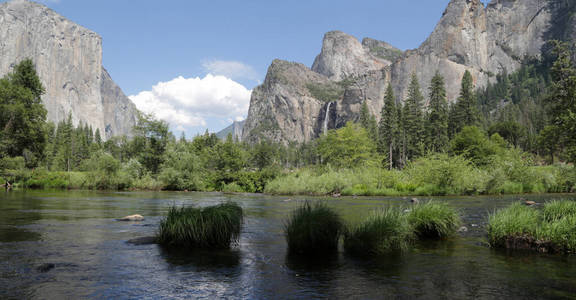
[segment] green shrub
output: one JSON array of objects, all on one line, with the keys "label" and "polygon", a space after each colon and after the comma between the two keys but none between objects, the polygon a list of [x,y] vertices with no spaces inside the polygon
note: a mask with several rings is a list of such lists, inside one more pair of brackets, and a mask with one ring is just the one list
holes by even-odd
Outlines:
[{"label": "green shrub", "polygon": [[319,202],[312,203],[305,202],[292,213],[284,228],[289,253],[309,255],[320,255],[337,251],[339,238],[344,228],[343,222],[338,214],[323,203]]},{"label": "green shrub", "polygon": [[557,201],[552,201],[545,204],[543,210],[542,210],[544,218],[546,221],[550,222],[562,219],[564,217],[569,217],[576,216],[576,201],[559,201],[555,200]]},{"label": "green shrub", "polygon": [[536,209],[523,205],[519,203],[515,203],[508,207],[491,214],[488,219],[488,236],[490,245],[494,247],[505,247],[507,239],[524,236],[536,236],[540,222],[540,218],[539,213]]},{"label": "green shrub", "polygon": [[241,186],[234,182],[227,184],[222,187],[222,192],[235,193],[240,192],[244,192],[243,188]]},{"label": "green shrub", "polygon": [[0,158],[0,170],[4,169],[11,170],[21,170],[25,169],[26,165],[26,161],[25,161],[24,157],[19,156],[17,157],[6,157]]},{"label": "green shrub", "polygon": [[399,208],[385,208],[375,212],[364,222],[348,230],[344,236],[344,247],[346,252],[352,255],[361,256],[381,255],[393,251],[404,250],[408,247],[413,238],[413,233],[406,217]]},{"label": "green shrub", "polygon": [[243,210],[237,203],[225,203],[219,205],[202,208],[188,207],[183,207],[179,208],[173,207],[169,210],[168,216],[160,222],[159,231],[157,238],[160,245],[190,248],[215,249],[227,249],[234,243],[238,241],[243,221]]},{"label": "green shrub", "polygon": [[421,238],[426,238],[443,239],[455,234],[461,222],[460,218],[456,210],[443,203],[439,203],[431,201],[425,203],[414,205],[408,215],[408,220],[417,236]]}]

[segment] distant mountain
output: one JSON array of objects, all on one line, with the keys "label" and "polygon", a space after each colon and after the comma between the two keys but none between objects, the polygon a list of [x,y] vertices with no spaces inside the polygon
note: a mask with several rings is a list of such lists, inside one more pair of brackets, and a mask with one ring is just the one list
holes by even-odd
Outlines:
[{"label": "distant mountain", "polygon": [[361,42],[356,38],[339,31],[328,32],[324,37],[322,49],[311,68],[297,63],[274,60],[269,68],[264,83],[253,90],[249,111],[243,131],[243,139],[252,142],[265,139],[286,143],[291,141],[306,142],[318,137],[324,130],[342,127],[346,122],[358,119],[362,103],[366,102],[371,113],[379,119],[384,93],[388,84],[394,88],[398,102],[402,102],[406,97],[411,74],[415,73],[420,81],[423,94],[427,96],[430,80],[437,72],[445,77],[448,100],[454,103],[458,96],[461,79],[466,70],[471,71],[476,87],[483,87],[496,80],[496,74],[515,71],[520,67],[525,57],[540,57],[542,49],[550,39],[572,39],[576,34],[576,1],[552,0],[493,0],[486,6],[479,0],[451,0],[433,32],[419,48],[403,52],[386,43],[366,38]]},{"label": "distant mountain", "polygon": [[242,140],[242,133],[245,122],[246,121],[234,121],[233,124],[232,124],[224,129],[217,133],[216,134],[217,137],[223,140],[227,138],[228,134],[232,134],[233,139],[236,139],[240,141]]},{"label": "distant mountain", "polygon": [[0,76],[10,73],[16,64],[27,58],[31,58],[35,64],[39,76],[46,90],[46,94],[41,98],[48,112],[48,120],[56,122],[64,120],[71,114],[74,124],[82,123],[91,125],[94,130],[99,129],[104,137],[119,135],[131,135],[132,127],[137,123],[138,112],[135,106],[115,83],[102,65],[102,38],[97,34],[66,19],[52,10],[40,4],[24,0],[15,0],[0,4]]}]

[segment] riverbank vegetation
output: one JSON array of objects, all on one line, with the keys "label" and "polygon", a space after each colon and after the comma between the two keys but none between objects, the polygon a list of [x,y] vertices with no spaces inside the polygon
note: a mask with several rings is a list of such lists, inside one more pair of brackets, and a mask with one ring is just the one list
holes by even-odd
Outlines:
[{"label": "riverbank vegetation", "polygon": [[525,206],[521,204],[516,203],[504,209],[498,211],[489,216],[489,221],[488,232],[489,242],[492,247],[510,249],[529,250],[550,253],[576,253],[576,202],[572,201],[556,201],[544,204],[544,208],[540,210],[534,207]]},{"label": "riverbank vegetation", "polygon": [[224,203],[214,206],[201,208],[193,207],[170,208],[168,215],[165,219],[160,222],[159,231],[157,237],[157,242],[162,245],[170,247],[198,248],[203,249],[226,249],[238,241],[243,221],[243,210],[237,203]]},{"label": "riverbank vegetation", "polygon": [[13,73],[0,80],[0,179],[22,188],[212,191],[237,192],[264,192],[276,194],[393,196],[400,195],[456,195],[573,192],[576,188],[576,171],[573,166],[576,156],[576,122],[573,116],[576,109],[576,70],[570,46],[557,42],[540,60],[526,59],[519,70],[511,74],[500,74],[486,87],[475,89],[472,74],[466,71],[462,79],[460,94],[455,104],[448,105],[443,77],[438,75],[433,78],[427,93],[422,93],[417,77],[413,75],[406,99],[396,98],[393,87],[388,85],[378,123],[364,100],[358,120],[352,120],[342,127],[322,133],[317,139],[305,144],[281,144],[261,138],[257,143],[240,142],[229,135],[224,141],[207,132],[190,139],[172,136],[165,122],[142,115],[131,137],[111,137],[82,123],[74,123],[71,116],[57,124],[46,122],[46,112],[40,100],[43,90],[31,61],[27,60],[16,66]]}]

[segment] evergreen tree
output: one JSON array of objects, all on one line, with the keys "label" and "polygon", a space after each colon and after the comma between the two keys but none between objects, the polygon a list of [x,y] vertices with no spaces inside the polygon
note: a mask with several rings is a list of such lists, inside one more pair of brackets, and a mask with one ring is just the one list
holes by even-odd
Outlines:
[{"label": "evergreen tree", "polygon": [[[557,58],[551,69],[551,74],[553,81],[550,95],[548,101],[551,106],[551,114],[553,126],[551,128],[557,131],[556,135],[561,146],[566,152],[568,161],[572,162],[576,162],[576,69],[572,57],[572,53],[566,43],[556,42],[554,52]],[[553,136],[551,133],[547,136]]]},{"label": "evergreen tree", "polygon": [[474,90],[473,78],[470,72],[466,71],[463,76],[461,86],[460,95],[456,104],[451,108],[450,123],[450,134],[453,136],[466,126],[476,126],[480,124],[480,119],[476,96]]},{"label": "evergreen tree", "polygon": [[448,132],[448,111],[444,78],[438,73],[432,78],[429,90],[430,103],[429,104],[429,111],[427,123],[427,128],[428,148],[432,151],[437,152],[441,152],[445,151],[449,143]]},{"label": "evergreen tree", "polygon": [[391,84],[389,84],[384,98],[384,105],[381,112],[381,118],[379,126],[379,130],[378,149],[380,153],[388,155],[388,167],[391,169],[394,165],[394,152],[400,143],[400,133],[398,111],[393,90]]},{"label": "evergreen tree", "polygon": [[14,72],[1,79],[0,80],[0,155],[17,156],[23,156],[25,151],[28,159],[27,164],[29,167],[33,167],[37,161],[43,157],[46,143],[45,122],[47,113],[41,101],[40,96],[45,92],[42,86],[34,68],[32,61],[28,60],[24,60],[14,68]]},{"label": "evergreen tree", "polygon": [[424,127],[423,125],[424,121],[423,114],[423,97],[420,90],[420,86],[416,74],[413,74],[412,77],[408,92],[408,97],[405,101],[403,109],[403,127],[405,135],[405,160],[410,160],[422,154],[423,150],[423,131]]}]

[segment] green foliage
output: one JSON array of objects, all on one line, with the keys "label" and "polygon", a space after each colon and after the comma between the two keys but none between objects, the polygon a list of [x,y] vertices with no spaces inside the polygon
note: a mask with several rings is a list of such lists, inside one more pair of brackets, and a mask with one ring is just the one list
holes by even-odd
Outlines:
[{"label": "green foliage", "polygon": [[42,104],[40,97],[44,92],[44,88],[42,86],[34,68],[32,61],[27,59],[18,64],[14,69],[13,73],[9,74],[0,80],[0,157],[5,156],[23,156],[28,159],[27,164],[30,167],[35,167],[38,160],[43,157],[45,144],[46,144],[45,131],[46,110]]},{"label": "green foliage", "polygon": [[462,80],[460,94],[457,102],[450,111],[449,122],[450,120],[450,133],[452,137],[466,126],[476,126],[480,124],[479,113],[474,87],[473,79],[471,73],[467,70],[464,74]]},{"label": "green foliage", "polygon": [[343,128],[336,130],[330,130],[327,135],[320,138],[318,142],[318,151],[324,164],[331,165],[338,168],[353,168],[369,164],[374,161],[373,155],[375,151],[375,146],[373,140],[369,137],[368,133],[364,128],[357,124],[350,122]]},{"label": "green foliage", "polygon": [[323,255],[336,252],[338,249],[339,238],[344,228],[343,222],[338,214],[331,209],[326,204],[319,202],[305,202],[293,212],[285,225],[284,231],[289,252],[294,254],[311,255]]},{"label": "green foliage", "polygon": [[332,102],[341,99],[344,93],[345,89],[343,85],[336,84],[331,82],[329,83],[307,83],[306,87],[313,98],[326,102]]},{"label": "green foliage", "polygon": [[359,124],[367,131],[369,136],[372,141],[376,141],[377,140],[378,132],[378,126],[374,116],[370,112],[366,101],[364,101],[362,105],[361,111],[360,113]]},{"label": "green foliage", "polygon": [[544,207],[542,212],[545,220],[549,222],[559,220],[565,217],[569,217],[576,216],[576,201],[560,201],[556,200],[547,203]]},{"label": "green foliage", "polygon": [[390,170],[396,165],[399,160],[399,153],[401,142],[401,128],[400,119],[392,86],[389,83],[384,99],[384,105],[381,112],[381,118],[378,131],[379,136],[378,139],[378,149],[380,153],[386,154],[388,158],[387,163]]},{"label": "green foliage", "polygon": [[401,119],[403,134],[403,151],[404,163],[408,160],[415,158],[423,154],[424,146],[424,129],[423,106],[424,98],[421,93],[420,86],[415,72],[412,76],[411,82],[408,89],[408,97],[405,101]]},{"label": "green foliage", "polygon": [[137,124],[134,129],[135,136],[133,142],[134,152],[138,154],[139,161],[149,171],[153,174],[157,174],[158,173],[163,162],[163,157],[168,141],[171,136],[168,130],[168,124],[163,121],[154,120],[151,116],[141,115]]},{"label": "green foliage", "polygon": [[576,209],[576,205],[571,201],[554,201],[545,204],[542,211],[516,203],[507,208],[501,210],[490,216],[488,230],[490,243],[493,247],[506,248],[519,248],[547,252],[570,253],[576,252]]},{"label": "green foliage", "polygon": [[428,201],[427,203],[414,205],[408,215],[408,221],[419,238],[445,239],[455,234],[461,222],[460,218],[456,210],[443,203]]},{"label": "green foliage", "polygon": [[197,248],[208,249],[226,249],[230,248],[231,244],[238,241],[243,221],[243,210],[237,203],[225,203],[219,205],[201,208],[189,207],[171,207],[166,218],[160,222],[157,238],[158,242],[162,245],[170,247]]},{"label": "green foliage", "polygon": [[477,127],[473,126],[466,126],[453,139],[451,143],[451,150],[454,154],[463,156],[469,159],[479,166],[486,165],[490,162],[491,158],[495,155],[502,152],[502,147],[497,136],[491,139],[489,139],[483,131]]},{"label": "green foliage", "polygon": [[387,207],[375,212],[364,221],[347,231],[344,236],[344,248],[347,253],[357,256],[370,256],[388,254],[386,253],[407,249],[413,239],[413,233],[406,217],[399,208],[393,208]]},{"label": "green foliage", "polygon": [[516,203],[506,208],[491,214],[488,220],[488,235],[490,246],[499,248],[506,247],[507,240],[510,238],[526,236],[536,236],[537,231],[541,220],[538,211],[531,207],[525,206],[519,203]]},{"label": "green foliage", "polygon": [[430,151],[441,152],[446,151],[449,143],[448,130],[448,107],[444,79],[438,72],[432,79],[429,90],[429,113],[427,117],[426,127],[427,147]]},{"label": "green foliage", "polygon": [[473,166],[470,161],[460,156],[449,156],[446,154],[436,154],[424,157],[409,163],[405,171],[411,183],[420,188],[416,190],[416,194],[425,195],[449,195],[472,194],[482,193],[488,179],[486,172],[478,169]]}]

